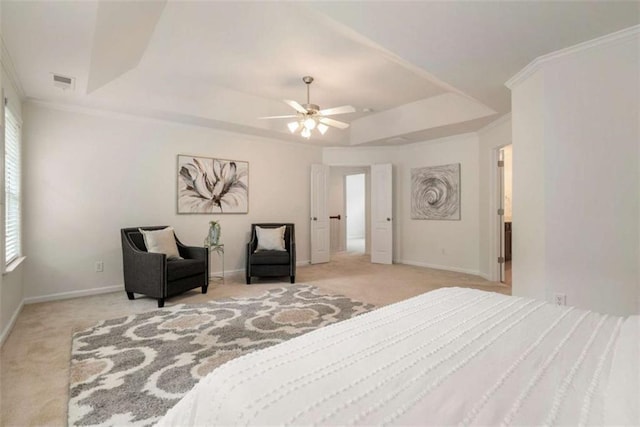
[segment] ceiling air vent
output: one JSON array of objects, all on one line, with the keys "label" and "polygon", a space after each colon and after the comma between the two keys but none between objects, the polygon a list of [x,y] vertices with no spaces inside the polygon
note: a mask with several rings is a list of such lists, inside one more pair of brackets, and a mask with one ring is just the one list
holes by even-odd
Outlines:
[{"label": "ceiling air vent", "polygon": [[53,73],[55,74],[52,74],[53,78],[53,82],[54,86],[61,88],[64,90],[70,89],[73,90],[75,85],[75,78],[65,76],[57,74]]}]

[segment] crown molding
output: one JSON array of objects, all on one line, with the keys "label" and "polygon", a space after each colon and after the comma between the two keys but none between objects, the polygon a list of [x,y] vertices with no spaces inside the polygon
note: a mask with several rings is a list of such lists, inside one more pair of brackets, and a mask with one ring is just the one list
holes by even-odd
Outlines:
[{"label": "crown molding", "polygon": [[25,100],[25,93],[23,87],[16,71],[12,60],[8,50],[2,37],[0,36],[1,53],[0,62],[2,67],[11,83],[21,100]]},{"label": "crown molding", "polygon": [[548,62],[592,48],[601,46],[620,41],[636,36],[640,33],[640,25],[636,25],[604,36],[568,47],[536,58],[525,67],[506,82],[505,86],[511,90],[538,70],[544,64]]}]

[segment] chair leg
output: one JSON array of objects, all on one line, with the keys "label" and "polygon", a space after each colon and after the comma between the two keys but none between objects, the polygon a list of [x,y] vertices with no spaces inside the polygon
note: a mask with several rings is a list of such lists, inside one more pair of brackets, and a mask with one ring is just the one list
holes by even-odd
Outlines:
[{"label": "chair leg", "polygon": [[206,286],[202,286],[202,294],[206,294],[208,289],[208,285],[204,285]]},{"label": "chair leg", "polygon": [[160,308],[164,307],[165,299],[163,298],[159,298],[158,301],[158,308]]},{"label": "chair leg", "polygon": [[293,284],[295,283],[295,276],[290,276],[290,283]]},{"label": "chair leg", "polygon": [[251,284],[251,276],[246,276],[246,284]]},{"label": "chair leg", "polygon": [[126,292],[129,300],[134,300],[135,296],[134,298],[134,293],[132,292],[128,292],[128,291]]}]

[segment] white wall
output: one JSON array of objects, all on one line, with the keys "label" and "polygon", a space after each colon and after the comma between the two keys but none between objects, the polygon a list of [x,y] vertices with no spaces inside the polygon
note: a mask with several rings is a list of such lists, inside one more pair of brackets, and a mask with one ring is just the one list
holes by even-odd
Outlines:
[{"label": "white wall", "polygon": [[499,241],[498,237],[497,200],[497,165],[496,150],[512,142],[512,130],[510,114],[502,117],[478,132],[479,142],[479,265],[480,275],[490,280],[498,281],[497,267],[498,247]]},{"label": "white wall", "polygon": [[514,196],[514,218],[518,225],[513,230],[514,252],[513,270],[514,294],[551,299],[555,293],[566,293],[568,304],[603,312],[622,315],[640,312],[638,283],[640,272],[638,266],[640,237],[640,162],[638,154],[640,142],[640,36],[637,30],[633,36],[598,43],[545,60],[532,72],[515,81],[513,88]]},{"label": "white wall", "polygon": [[640,144],[639,118],[640,74],[640,36],[630,40],[572,55],[551,64],[544,70],[547,117],[545,129],[546,202],[547,236],[546,264],[549,283],[548,299],[556,292],[565,293],[576,305],[614,313],[629,314],[635,311],[638,279],[639,175],[637,152]]},{"label": "white wall", "polygon": [[513,216],[517,224],[512,233],[512,251],[513,255],[512,268],[513,294],[532,298],[545,299],[546,267],[544,262],[546,246],[545,237],[546,224],[544,215],[546,199],[544,193],[545,172],[544,167],[544,122],[543,81],[540,75],[535,75],[512,92],[513,162]]},{"label": "white wall", "polygon": [[[330,165],[393,163],[394,219],[394,261],[397,262],[464,272],[479,274],[478,255],[479,248],[478,197],[478,137],[474,133],[451,138],[394,147],[340,148],[324,149],[323,162]],[[411,220],[410,215],[410,169],[452,163],[461,163],[461,221],[441,221]]]},{"label": "white wall", "polygon": [[[222,224],[222,240],[225,245],[225,271],[244,270],[245,250],[251,222],[283,221],[296,223],[297,258],[301,263],[309,260],[309,176],[311,163],[321,163],[321,149],[307,144],[285,143],[205,128],[108,114],[68,110],[27,102],[25,109],[25,154],[30,166],[25,171],[25,248],[28,258],[24,277],[27,301],[36,301],[44,297],[63,297],[111,289],[121,289],[123,281],[119,230],[123,227],[146,225],[173,225],[178,237],[186,244],[201,245],[208,230],[208,221],[214,218]],[[249,214],[217,215],[176,215],[176,170],[178,153],[249,161]],[[94,273],[94,262],[104,261],[104,273]]]},{"label": "white wall", "polygon": [[[478,253],[479,249],[479,185],[478,181],[479,171],[479,142],[477,134],[465,134],[460,136],[406,146],[398,165],[402,182],[400,197],[398,208],[401,215],[402,263],[439,268],[479,275]],[[410,218],[411,181],[410,169],[444,164],[461,163],[461,221],[414,220]]]}]

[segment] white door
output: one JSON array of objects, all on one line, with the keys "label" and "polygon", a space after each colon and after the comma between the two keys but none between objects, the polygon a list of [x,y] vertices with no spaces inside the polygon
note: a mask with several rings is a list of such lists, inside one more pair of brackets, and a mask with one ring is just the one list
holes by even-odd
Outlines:
[{"label": "white door", "polygon": [[499,197],[498,210],[499,244],[498,262],[499,266],[499,281],[505,283],[506,278],[505,275],[505,219],[504,215],[505,211],[505,202],[504,204],[505,188],[504,149],[499,149],[498,172],[498,193]]},{"label": "white door", "polygon": [[311,264],[325,263],[330,261],[330,222],[328,210],[328,200],[329,176],[330,170],[329,166],[316,164],[311,165],[311,193],[310,226],[311,236],[310,240],[311,244]]},{"label": "white door", "polygon": [[372,218],[371,223],[371,263],[391,264],[393,257],[393,239],[392,194],[392,164],[371,165],[371,214]]}]

